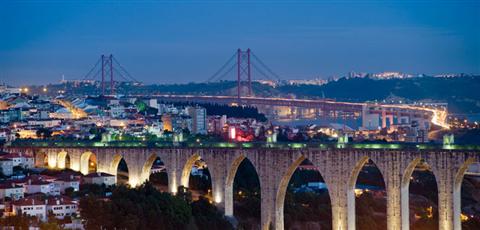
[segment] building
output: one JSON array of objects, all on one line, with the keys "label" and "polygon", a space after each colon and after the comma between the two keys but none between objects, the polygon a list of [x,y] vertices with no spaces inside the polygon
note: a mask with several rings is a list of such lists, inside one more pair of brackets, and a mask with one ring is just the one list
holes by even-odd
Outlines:
[{"label": "building", "polygon": [[24,189],[25,193],[29,194],[42,193],[50,195],[59,195],[60,193],[59,188],[58,190],[54,182],[52,182],[41,180],[35,180],[29,179],[27,183],[24,185]]},{"label": "building", "polygon": [[164,127],[162,122],[155,122],[149,126],[148,125],[147,132],[158,137],[161,137],[163,135]]},{"label": "building", "polygon": [[72,201],[69,197],[65,196],[59,196],[57,197],[52,197],[48,198],[46,206],[46,214],[48,217],[48,213],[52,212],[52,213],[55,217],[59,219],[63,219],[66,216],[72,216],[76,214],[78,210],[78,208],[77,204]]},{"label": "building", "polygon": [[83,177],[83,179],[84,183],[91,184],[97,184],[101,185],[104,184],[107,186],[115,185],[116,179],[117,178],[113,175],[107,173],[99,172],[94,172],[96,173],[91,173]]},{"label": "building", "polygon": [[3,175],[8,176],[14,175],[13,174],[13,161],[10,159],[6,159],[0,158],[0,171]]},{"label": "building", "polygon": [[0,128],[0,142],[4,141],[7,142],[14,139],[11,130],[6,128]]},{"label": "building", "polygon": [[39,199],[35,197],[31,197],[29,198],[23,198],[13,202],[12,207],[13,216],[14,215],[18,215],[21,213],[25,215],[34,216],[39,218],[40,220],[45,221],[47,218],[46,211],[47,207],[46,202]]},{"label": "building", "polygon": [[120,105],[111,105],[110,108],[110,116],[113,118],[125,118],[126,116],[126,111],[124,106]]},{"label": "building", "polygon": [[201,107],[187,107],[186,109],[187,113],[192,119],[192,133],[197,134],[207,134],[207,116],[206,109]]},{"label": "building", "polygon": [[12,198],[10,199],[16,200],[20,199],[24,197],[24,191],[23,187],[24,186],[16,185],[13,183],[2,183],[4,184],[0,184],[0,199],[4,199],[7,197]]},{"label": "building", "polygon": [[38,126],[48,128],[56,127],[61,125],[61,120],[57,119],[48,119],[44,120],[28,120],[28,125],[31,126]]},{"label": "building", "polygon": [[0,159],[8,159],[12,161],[12,167],[20,166],[23,168],[33,168],[34,166],[34,158],[30,156],[22,155],[23,154],[9,153],[11,154],[0,155]]},{"label": "building", "polygon": [[7,123],[15,121],[20,121],[25,119],[25,114],[22,110],[21,108],[9,108],[11,109],[1,110],[0,111],[0,123]]},{"label": "building", "polygon": [[12,209],[13,215],[18,215],[21,213],[25,215],[33,216],[38,217],[41,221],[46,221],[49,213],[51,212],[57,219],[62,219],[66,216],[72,216],[76,214],[78,210],[78,205],[69,198],[64,196],[53,197],[43,200],[35,196],[24,198],[14,201],[12,205]]},{"label": "building", "polygon": [[163,129],[166,131],[172,132],[173,131],[172,122],[172,116],[169,114],[163,114],[161,118],[163,125]]},{"label": "building", "polygon": [[226,115],[221,115],[223,116],[209,116],[208,121],[208,131],[209,133],[220,134],[224,133],[225,128],[227,123],[227,119]]},{"label": "building", "polygon": [[57,188],[60,193],[65,193],[65,190],[69,188],[73,188],[74,191],[79,191],[80,181],[80,179],[76,178],[72,175],[69,176],[66,176],[58,179],[54,181],[55,187],[56,187],[55,190],[57,190]]}]

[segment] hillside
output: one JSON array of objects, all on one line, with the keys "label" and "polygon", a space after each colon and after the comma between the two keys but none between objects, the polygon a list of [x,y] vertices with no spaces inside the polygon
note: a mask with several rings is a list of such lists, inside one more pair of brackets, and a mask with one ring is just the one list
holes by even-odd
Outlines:
[{"label": "hillside", "polygon": [[[450,112],[465,114],[480,113],[480,76],[474,77],[440,78],[429,77],[404,79],[398,79],[378,80],[367,78],[353,78],[349,79],[343,78],[321,86],[313,85],[283,85],[275,88],[255,82],[253,84],[253,90],[255,95],[267,97],[273,96],[280,97],[313,98],[330,98],[342,101],[362,102],[367,101],[380,101],[393,98],[404,101],[432,100],[438,102],[448,102]],[[209,95],[236,95],[236,82],[232,81],[223,81],[212,83],[190,83],[186,84],[152,85],[133,86],[125,83],[119,84],[116,88],[116,93],[123,94],[137,95],[160,94],[186,94]],[[96,94],[100,94],[99,84],[95,85],[88,84],[82,85],[67,84],[67,85],[49,85],[50,92],[56,92],[64,89],[71,94],[75,95]],[[40,92],[43,87],[32,87],[32,92]],[[243,96],[246,92],[246,88],[242,88]]]}]

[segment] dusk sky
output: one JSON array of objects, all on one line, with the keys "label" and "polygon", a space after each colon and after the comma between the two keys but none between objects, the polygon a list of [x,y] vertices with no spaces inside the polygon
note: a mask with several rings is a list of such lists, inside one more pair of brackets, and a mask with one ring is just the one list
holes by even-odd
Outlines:
[{"label": "dusk sky", "polygon": [[64,74],[67,79],[81,79],[93,66],[101,54],[113,54],[134,77],[146,83],[183,83],[193,81],[202,82],[212,75],[239,48],[249,48],[284,79],[312,78],[344,75],[350,71],[365,72],[397,71],[411,73],[480,73],[480,1],[326,1],[322,3],[285,1],[278,3],[270,1],[242,3],[238,2],[221,3],[212,1],[205,3],[186,1],[180,2],[106,2],[88,1],[84,3],[35,2],[11,3],[3,0],[0,4],[0,82],[14,85],[55,83],[59,81]]}]

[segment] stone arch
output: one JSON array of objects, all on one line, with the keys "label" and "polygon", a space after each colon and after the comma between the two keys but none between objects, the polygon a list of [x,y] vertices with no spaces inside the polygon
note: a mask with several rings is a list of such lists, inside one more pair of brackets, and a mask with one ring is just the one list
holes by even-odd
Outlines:
[{"label": "stone arch", "polygon": [[[275,229],[284,229],[284,208],[285,198],[287,190],[288,184],[291,178],[295,171],[302,162],[307,159],[304,155],[300,155],[296,160],[291,163],[282,177],[278,186],[277,191],[275,202],[275,224],[274,222]],[[318,167],[316,167],[316,169],[322,176],[322,173]]]},{"label": "stone arch", "polygon": [[147,158],[147,159],[142,168],[141,174],[140,177],[140,181],[147,181],[149,177],[151,170],[151,169],[153,165],[155,160],[160,157],[157,154],[153,153]]},{"label": "stone arch", "polygon": [[91,166],[90,165],[90,161],[91,157],[94,157],[95,163],[95,172],[96,170],[97,161],[97,157],[95,153],[88,151],[83,153],[82,153],[80,157],[80,172],[85,175],[89,173],[90,170],[89,170]]},{"label": "stone arch", "polygon": [[71,168],[70,164],[71,160],[71,156],[65,151],[62,151],[58,153],[57,158],[57,168],[62,169]]},{"label": "stone arch", "polygon": [[368,162],[370,158],[367,156],[365,156],[358,160],[353,169],[349,178],[348,187],[349,191],[355,189],[355,187],[358,177],[359,174],[364,165]]},{"label": "stone arch", "polygon": [[49,163],[48,154],[44,152],[37,152],[35,158],[35,166],[38,167],[48,167],[48,161]]},{"label": "stone arch", "polygon": [[[110,170],[111,174],[115,176],[115,180],[117,184],[118,182],[118,168],[122,160],[125,162],[128,171],[128,164],[124,157],[123,156],[119,154],[115,154],[110,165]],[[131,181],[126,181],[130,184],[132,184],[132,182]],[[128,175],[129,178],[128,179],[130,180],[130,176]],[[128,174],[130,173],[128,172],[127,172]]]},{"label": "stone arch", "polygon": [[195,153],[195,154],[189,157],[186,162],[183,168],[181,176],[181,181],[180,185],[184,187],[188,187],[189,183],[189,179],[192,168],[195,162],[201,159],[201,157],[199,154]]},{"label": "stone arch", "polygon": [[239,156],[234,160],[229,168],[226,180],[225,181],[225,215],[228,216],[233,216],[234,211],[233,192],[233,184],[235,176],[239,166],[244,159],[246,159],[246,158],[243,154]]},{"label": "stone arch", "polygon": [[401,200],[401,205],[402,229],[408,229],[410,228],[409,219],[410,218],[409,213],[410,212],[409,207],[409,186],[411,178],[412,175],[415,168],[420,162],[423,158],[417,157],[410,162],[405,170],[404,170],[401,183],[401,196],[400,194]]},{"label": "stone arch", "polygon": [[[402,229],[410,229],[410,184],[415,168],[423,162],[430,167],[430,171],[435,178],[435,182],[437,186],[437,193],[438,191],[438,183],[434,168],[427,162],[425,158],[420,157],[416,157],[409,163],[403,172],[401,184],[401,189],[400,187],[401,192],[400,199],[401,207]],[[438,206],[438,199],[437,204]]]},{"label": "stone arch", "polygon": [[[347,188],[347,211],[348,229],[356,229],[356,203],[355,190],[359,175],[363,168],[369,161],[373,162],[373,163],[381,175],[382,181],[385,187],[385,181],[384,174],[381,170],[375,163],[372,158],[367,156],[363,156],[357,161],[352,170],[348,181]],[[387,189],[384,187],[385,191]]]},{"label": "stone arch", "polygon": [[[152,153],[147,159],[142,168],[142,170],[140,176],[140,182],[144,182],[149,180],[151,174],[151,170],[156,160],[159,159],[163,162],[162,158],[158,155],[160,154]],[[167,174],[167,181],[168,179],[168,173],[166,169],[165,173]],[[166,167],[165,163],[164,166]]]},{"label": "stone arch", "polygon": [[[244,155],[242,154],[235,158],[234,160],[229,168],[225,182],[225,215],[228,216],[234,216],[234,207],[233,192],[233,188],[235,177],[238,171],[238,169],[242,162],[246,160],[250,162],[253,166],[253,163]],[[254,165],[255,170],[260,184],[260,179],[258,175],[258,170],[257,170]]]},{"label": "stone arch", "polygon": [[123,156],[119,154],[115,154],[113,157],[112,162],[110,164],[110,174],[111,174],[116,176],[116,173],[118,165],[123,158]]},{"label": "stone arch", "polygon": [[453,225],[454,229],[460,229],[462,228],[461,219],[461,189],[464,176],[470,165],[474,164],[475,163],[475,159],[471,157],[469,157],[460,167],[455,175],[453,193]]}]

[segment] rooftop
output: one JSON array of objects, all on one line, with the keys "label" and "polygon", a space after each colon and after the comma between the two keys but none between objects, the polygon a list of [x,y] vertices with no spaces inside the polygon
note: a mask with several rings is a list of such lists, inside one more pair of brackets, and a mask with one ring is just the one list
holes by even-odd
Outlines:
[{"label": "rooftop", "polygon": [[13,205],[18,206],[26,206],[41,205],[45,205],[45,202],[44,202],[36,197],[26,197],[28,198],[23,198],[15,201],[14,200]]},{"label": "rooftop", "polygon": [[94,172],[96,173],[91,173],[83,177],[89,178],[104,177],[114,177],[116,176],[107,173],[101,172]]}]

